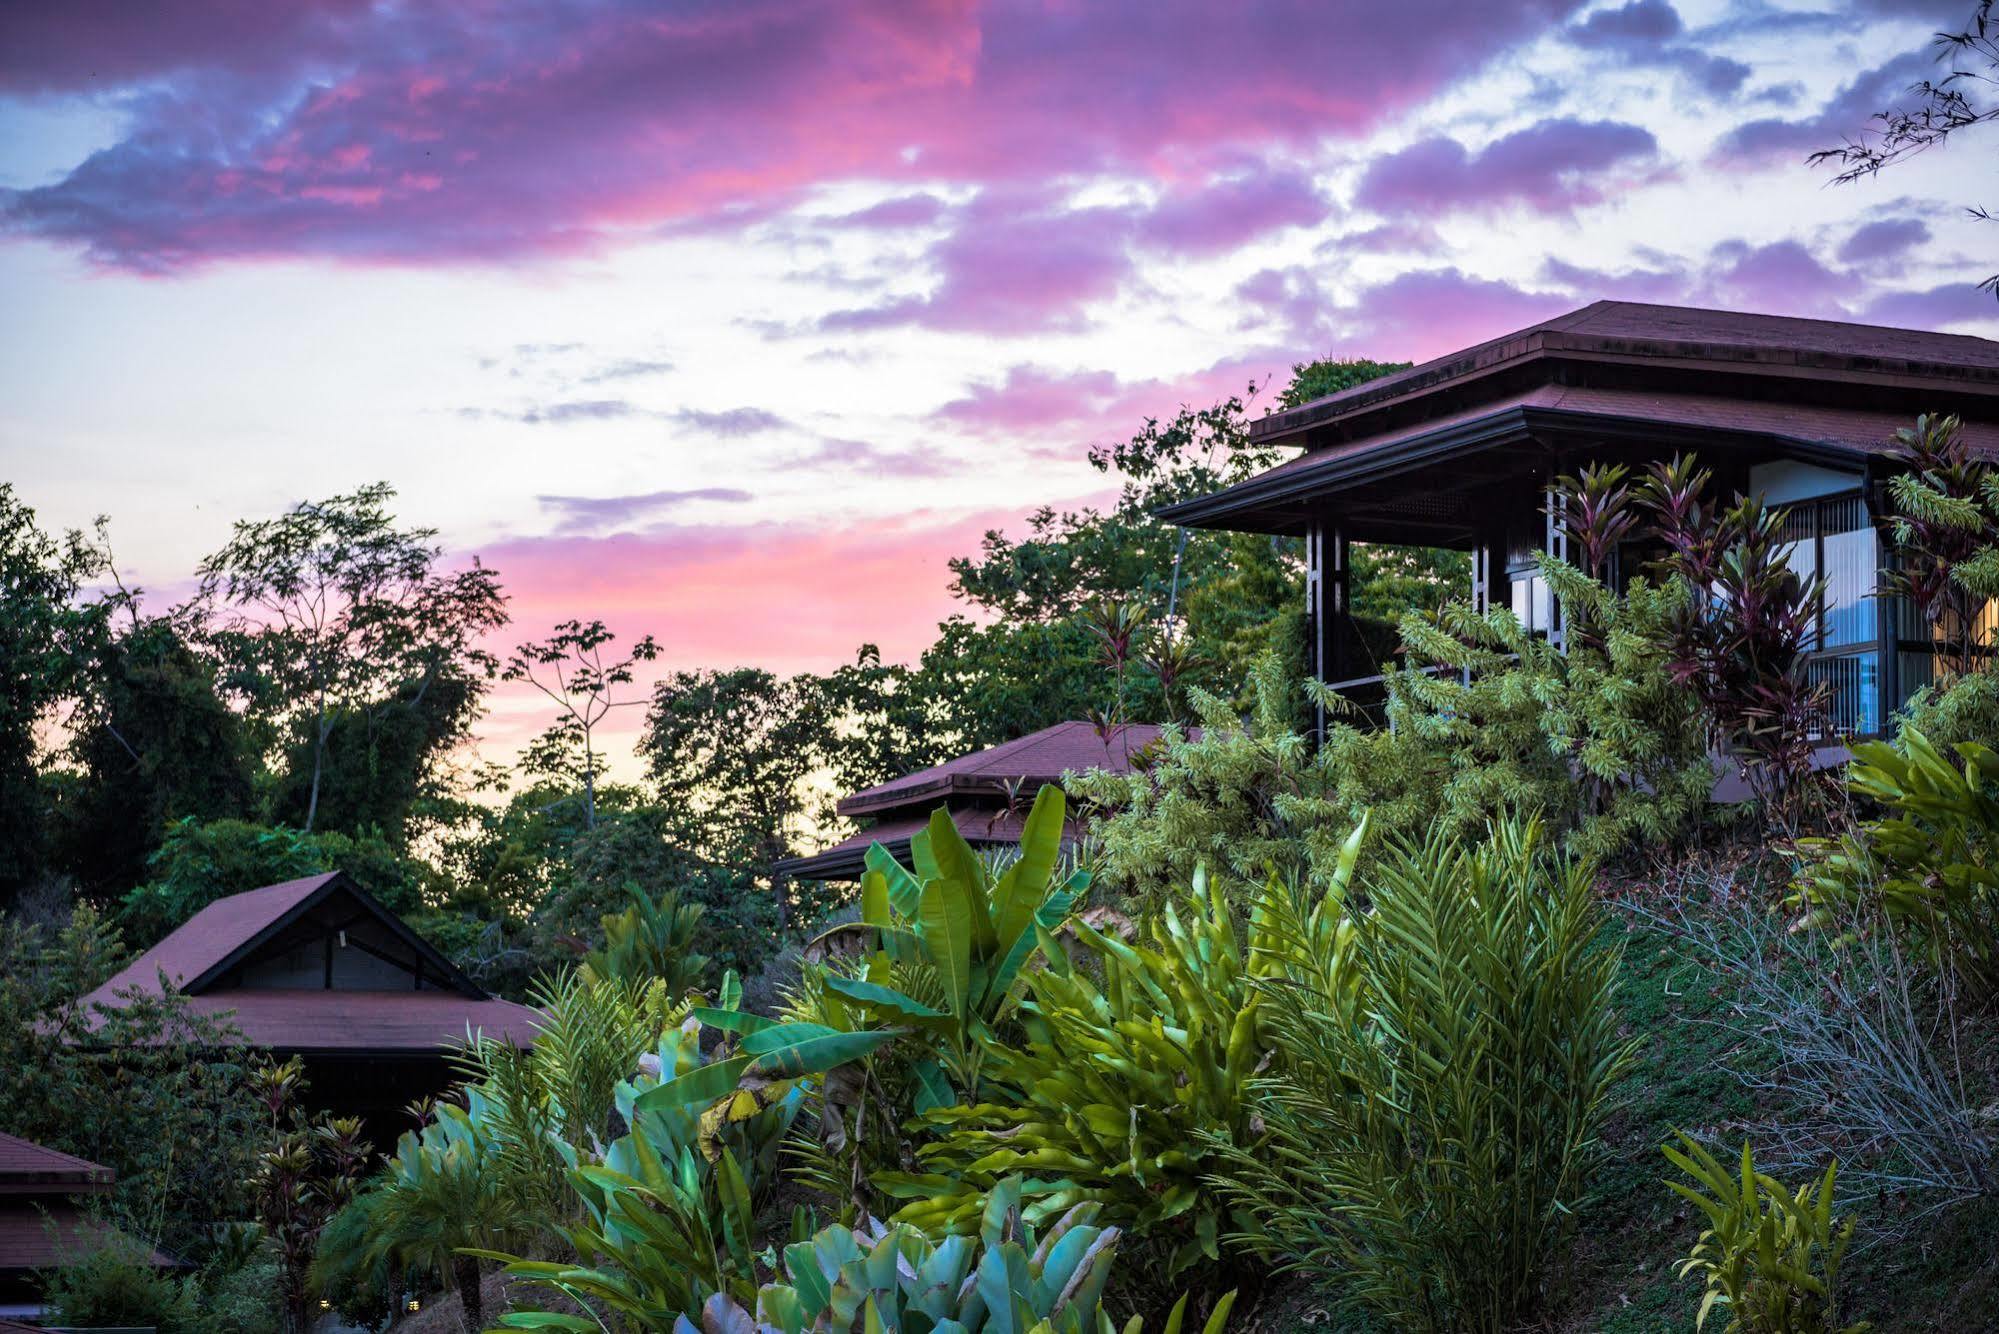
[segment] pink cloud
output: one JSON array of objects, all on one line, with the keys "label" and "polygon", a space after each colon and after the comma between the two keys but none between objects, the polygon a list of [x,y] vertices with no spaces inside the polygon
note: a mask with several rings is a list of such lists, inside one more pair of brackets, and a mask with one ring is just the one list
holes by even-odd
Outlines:
[{"label": "pink cloud", "polygon": [[[129,132],[51,185],[16,192],[0,206],[11,229],[76,245],[102,265],[162,272],[219,261],[307,254],[361,262],[485,261],[594,249],[629,234],[709,216],[752,216],[826,182],[916,180],[1018,186],[1112,172],[1170,183],[1210,179],[1245,157],[1361,134],[1580,8],[1580,0],[1536,0],[1466,7],[1453,0],[1407,0],[1386,11],[1369,0],[1065,5],[746,0],[654,9],[597,2],[557,11],[520,0],[373,7],[359,3],[121,5],[94,0],[10,13],[0,86],[19,94],[132,91]],[[1229,244],[1229,221],[1197,200],[1174,199],[1155,234],[1180,247]],[[963,302],[1013,322],[1038,317],[1041,299],[996,308],[1000,293],[970,291]],[[1116,257],[1092,252],[1060,282],[1115,283]],[[332,185],[382,190],[378,205],[363,211],[307,191]],[[1304,217],[1314,205],[1294,183],[1279,202],[1282,217]],[[955,297],[916,314],[945,328],[960,318]],[[965,243],[1009,248],[988,232]]]}]

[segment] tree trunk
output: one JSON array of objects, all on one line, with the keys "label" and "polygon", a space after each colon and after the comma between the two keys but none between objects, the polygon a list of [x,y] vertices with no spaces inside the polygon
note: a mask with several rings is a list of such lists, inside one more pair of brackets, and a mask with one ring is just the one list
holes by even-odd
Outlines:
[{"label": "tree trunk", "polygon": [[323,706],[315,717],[315,741],[312,776],[310,785],[308,807],[303,832],[312,833],[320,789],[325,744],[330,728]]},{"label": "tree trunk", "polygon": [[589,742],[586,735],[585,795],[586,799],[586,830],[595,830],[594,776],[594,758],[589,747]]},{"label": "tree trunk", "polygon": [[469,1330],[478,1331],[483,1327],[483,1311],[481,1287],[481,1274],[478,1259],[472,1256],[460,1255],[454,1257],[453,1266],[454,1283],[459,1294]]}]

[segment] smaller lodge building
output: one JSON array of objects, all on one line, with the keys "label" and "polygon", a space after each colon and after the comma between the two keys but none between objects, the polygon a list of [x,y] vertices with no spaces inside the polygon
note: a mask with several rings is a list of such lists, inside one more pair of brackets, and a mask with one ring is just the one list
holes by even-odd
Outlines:
[{"label": "smaller lodge building", "polygon": [[79,1002],[92,1029],[102,1023],[100,1010],[118,1010],[134,992],[158,995],[171,986],[187,996],[192,1011],[228,1019],[250,1045],[268,1049],[276,1059],[302,1058],[312,1106],[365,1119],[377,1143],[390,1142],[405,1123],[404,1107],[421,1096],[442,1094],[456,1079],[450,1055],[474,1033],[524,1049],[532,1043],[542,1016],[538,1010],[492,996],[345,875],[333,872],[240,893],[213,901]]},{"label": "smaller lodge building", "polygon": [[6,1316],[36,1316],[42,1312],[42,1270],[69,1264],[110,1245],[127,1245],[157,1268],[180,1268],[183,1262],[161,1251],[145,1249],[88,1212],[86,1201],[110,1193],[115,1183],[114,1173],[107,1167],[7,1134],[0,1134],[0,1330],[34,1327],[10,1324]]},{"label": "smaller lodge building", "polygon": [[[928,823],[932,810],[944,806],[967,842],[975,848],[1017,844],[1027,812],[1043,785],[1059,784],[1065,773],[1103,769],[1126,774],[1158,740],[1162,729],[1153,724],[1117,724],[1101,729],[1091,722],[1069,721],[851,794],[837,802],[836,812],[846,819],[869,822],[860,832],[816,854],[782,861],[774,868],[781,876],[812,881],[859,881],[867,851],[877,841],[906,865],[911,837]],[[1065,829],[1065,841],[1073,841],[1081,832],[1073,819]]]}]

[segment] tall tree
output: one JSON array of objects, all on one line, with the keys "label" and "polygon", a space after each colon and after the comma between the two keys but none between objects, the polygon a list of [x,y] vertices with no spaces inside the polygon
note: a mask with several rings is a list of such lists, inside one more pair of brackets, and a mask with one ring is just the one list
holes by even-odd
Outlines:
[{"label": "tall tree", "polygon": [[645,703],[643,699],[615,699],[616,688],[632,684],[637,663],[657,659],[658,648],[651,635],[641,637],[624,657],[606,661],[606,647],[616,639],[600,620],[559,623],[550,638],[520,644],[507,662],[502,679],[529,682],[559,708],[555,722],[524,752],[523,767],[530,775],[569,780],[582,779],[585,829],[595,829],[597,780],[602,758],[595,745],[595,729],[615,710]]},{"label": "tall tree", "polygon": [[716,671],[678,671],[657,683],[638,749],[661,805],[680,822],[679,843],[701,857],[726,865],[764,867],[789,854],[824,800],[811,785],[833,745],[831,723],[819,681],[809,676],[782,678],[756,667]]},{"label": "tall tree", "polygon": [[[336,731],[344,728],[353,772],[376,777],[384,744],[416,738],[426,761],[449,739],[461,734],[484,683],[498,672],[497,658],[479,646],[481,636],[505,624],[504,598],[496,574],[475,560],[464,570],[442,570],[435,529],[398,529],[389,506],[396,492],[384,482],[323,501],[301,503],[276,519],[238,522],[231,540],[201,566],[203,601],[219,600],[233,611],[217,635],[255,712],[297,743],[293,772],[303,777],[303,828],[310,831],[318,817]],[[429,697],[441,685],[463,691],[468,702],[440,712]]]},{"label": "tall tree", "polygon": [[48,822],[37,764],[40,748],[39,730],[59,702],[74,690],[77,644],[102,609],[78,606],[79,591],[104,568],[103,551],[77,530],[58,538],[40,527],[34,510],[19,500],[11,484],[0,483],[0,895],[11,896],[43,870]]},{"label": "tall tree", "polygon": [[[1878,111],[1842,145],[1814,152],[1808,160],[1811,165],[1834,165],[1840,169],[1834,183],[1846,184],[1868,177],[1911,156],[1942,145],[1972,129],[1999,120],[1999,101],[1994,101],[1994,89],[1999,86],[1999,27],[1993,20],[1994,0],[1979,0],[1970,20],[1960,29],[1935,33],[1931,45],[1941,69],[1936,77],[1919,81],[1907,90],[1909,101]],[[1967,211],[1979,220],[1994,221],[1989,205],[1970,205]],[[1986,278],[1979,286],[1999,296],[1999,273]]]}]

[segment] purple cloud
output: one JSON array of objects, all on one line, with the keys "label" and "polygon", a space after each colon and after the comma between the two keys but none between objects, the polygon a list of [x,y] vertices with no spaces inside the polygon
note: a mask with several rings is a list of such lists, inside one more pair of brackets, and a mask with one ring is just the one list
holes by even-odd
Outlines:
[{"label": "purple cloud", "polygon": [[1721,138],[1714,156],[1723,161],[1740,165],[1753,165],[1777,160],[1801,158],[1814,151],[1836,147],[1866,132],[1873,124],[1875,114],[1903,100],[1910,85],[1935,71],[1934,61],[1927,52],[1911,52],[1860,74],[1841,88],[1816,114],[1800,119],[1764,118],[1744,123]]},{"label": "purple cloud", "polygon": [[1137,225],[1138,238],[1145,244],[1175,253],[1200,256],[1230,251],[1268,232],[1285,226],[1317,224],[1327,216],[1331,207],[1309,175],[1300,172],[1270,171],[1238,176],[1169,193]]},{"label": "purple cloud", "polygon": [[1569,39],[1577,45],[1589,49],[1611,49],[1623,52],[1663,43],[1681,34],[1683,25],[1677,10],[1665,0],[1632,0],[1619,8],[1596,11],[1568,29]]},{"label": "purple cloud", "polygon": [[692,409],[681,409],[670,414],[670,419],[681,425],[724,438],[739,438],[784,429],[790,424],[782,417],[765,409],[746,406],[722,411],[707,411]]},{"label": "purple cloud", "polygon": [[714,487],[683,490],[666,490],[623,496],[591,497],[543,494],[535,497],[540,505],[558,516],[558,532],[569,533],[587,531],[594,532],[613,527],[622,527],[694,502],[747,503],[755,498],[750,492],[736,488]]},{"label": "purple cloud", "polygon": [[1355,202],[1384,215],[1428,215],[1457,209],[1516,204],[1553,214],[1601,200],[1604,178],[1615,171],[1633,171],[1649,166],[1659,147],[1650,132],[1631,123],[1550,119],[1508,135],[1473,154],[1454,138],[1436,136],[1374,161],[1360,181]]},{"label": "purple cloud", "polygon": [[1867,223],[1854,231],[1840,246],[1838,256],[1843,263],[1852,264],[1897,260],[1912,247],[1930,240],[1932,234],[1926,223],[1916,218],[1893,218]]},{"label": "purple cloud", "polygon": [[[1464,6],[1456,0],[1405,0],[1386,12],[1369,0],[1263,0],[1241,7],[1172,0],[1079,6],[910,4],[897,0],[695,0],[668,8],[589,0],[556,11],[528,0],[440,0],[429,4],[182,2],[142,5],[85,1],[13,7],[0,48],[0,89],[26,96],[77,94],[123,98],[129,128],[55,183],[0,197],[8,228],[78,248],[100,266],[162,273],[234,260],[307,255],[361,263],[491,262],[592,250],[680,225],[739,225],[831,182],[934,181],[1007,188],[1094,175],[1215,174],[1249,150],[1266,153],[1359,137],[1581,7],[1579,0]],[[960,298],[948,297],[927,317],[950,326]],[[1340,75],[1328,77],[1326,51],[1340,51]]]},{"label": "purple cloud", "polygon": [[829,467],[876,476],[891,476],[932,478],[953,475],[961,469],[958,461],[935,449],[918,448],[906,449],[885,448],[870,442],[843,438],[825,438],[793,461],[795,465],[807,468]]}]

